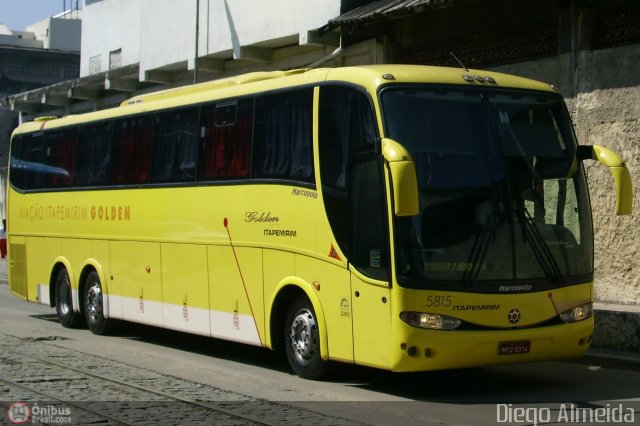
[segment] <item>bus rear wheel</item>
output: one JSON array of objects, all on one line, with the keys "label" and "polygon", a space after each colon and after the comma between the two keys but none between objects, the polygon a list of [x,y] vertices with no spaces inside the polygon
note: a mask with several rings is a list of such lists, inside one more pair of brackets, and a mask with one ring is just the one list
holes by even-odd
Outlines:
[{"label": "bus rear wheel", "polygon": [[299,377],[307,379],[319,379],[327,373],[328,369],[328,362],[322,360],[320,352],[320,340],[317,317],[313,308],[309,300],[305,297],[300,297],[292,304],[287,316],[284,333],[285,349],[288,361],[293,370]]},{"label": "bus rear wheel", "polygon": [[111,329],[112,323],[109,319],[105,318],[104,313],[103,294],[99,275],[93,270],[87,277],[85,283],[84,306],[84,311],[88,329],[95,334],[100,335],[108,334]]},{"label": "bus rear wheel", "polygon": [[63,268],[59,270],[56,277],[54,298],[56,311],[60,324],[66,328],[76,328],[80,326],[82,322],[81,314],[78,313],[73,310],[71,285],[67,270]]}]

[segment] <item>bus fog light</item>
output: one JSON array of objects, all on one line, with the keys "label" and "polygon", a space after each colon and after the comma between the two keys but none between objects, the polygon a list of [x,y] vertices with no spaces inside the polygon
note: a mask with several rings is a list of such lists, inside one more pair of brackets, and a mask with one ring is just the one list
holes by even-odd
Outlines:
[{"label": "bus fog light", "polygon": [[591,317],[593,313],[593,303],[587,303],[571,309],[560,314],[562,321],[566,323],[570,323],[580,321],[587,319]]},{"label": "bus fog light", "polygon": [[458,328],[461,325],[462,321],[458,319],[444,315],[418,312],[409,312],[407,311],[400,314],[400,318],[406,323],[412,326],[427,329],[450,330]]}]

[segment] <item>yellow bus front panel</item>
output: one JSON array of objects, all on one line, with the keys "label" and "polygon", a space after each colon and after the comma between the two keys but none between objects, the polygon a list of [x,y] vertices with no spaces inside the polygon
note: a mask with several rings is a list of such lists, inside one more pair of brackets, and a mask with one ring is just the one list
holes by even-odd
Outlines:
[{"label": "yellow bus front panel", "polygon": [[[392,349],[394,357],[390,370],[395,371],[421,371],[482,366],[580,357],[588,350],[594,324],[593,318],[581,322],[524,330],[506,330],[481,332],[473,331],[438,331],[416,330],[405,324],[398,324],[402,338],[396,341]],[[529,350],[525,353],[520,352],[500,354],[500,348],[507,344],[517,344],[524,341],[528,342]]]},{"label": "yellow bus front panel", "polygon": [[[591,303],[591,284],[583,284],[542,292],[514,295],[495,295],[447,292],[399,290],[404,293],[397,302],[398,321],[394,322],[394,331],[390,369],[396,371],[417,371],[508,363],[579,357],[589,348],[594,326],[593,316],[574,323],[564,323],[558,315],[568,310]],[[454,318],[462,322],[458,328],[447,330],[423,329],[408,324],[400,319],[401,312],[421,312]]]}]

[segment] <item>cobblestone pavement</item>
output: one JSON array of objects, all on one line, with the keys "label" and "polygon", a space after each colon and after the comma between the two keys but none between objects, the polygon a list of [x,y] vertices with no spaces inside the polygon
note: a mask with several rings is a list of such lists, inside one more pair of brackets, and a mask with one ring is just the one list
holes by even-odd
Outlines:
[{"label": "cobblestone pavement", "polygon": [[83,424],[100,425],[123,424],[127,425],[154,424],[212,424],[226,426],[259,424],[272,425],[347,425],[358,424],[348,420],[316,413],[305,409],[253,398],[241,394],[186,380],[65,348],[64,338],[54,336],[42,338],[22,338],[0,333],[3,344],[0,350],[0,404],[5,407],[0,416],[0,421],[5,424],[27,419],[38,424]]}]

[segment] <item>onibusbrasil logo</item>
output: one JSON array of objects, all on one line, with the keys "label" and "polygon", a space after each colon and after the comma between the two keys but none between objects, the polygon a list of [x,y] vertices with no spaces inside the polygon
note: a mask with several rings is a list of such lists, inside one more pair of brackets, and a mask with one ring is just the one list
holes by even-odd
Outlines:
[{"label": "onibusbrasil logo", "polygon": [[14,424],[22,424],[27,423],[30,419],[31,415],[31,411],[28,404],[24,402],[15,402],[10,404],[7,410],[7,416],[10,422]]},{"label": "onibusbrasil logo", "polygon": [[19,401],[11,403],[7,410],[7,417],[10,424],[42,423],[47,424],[71,424],[71,408],[57,405],[58,404],[49,404],[43,405],[35,402],[30,405],[28,403]]}]

